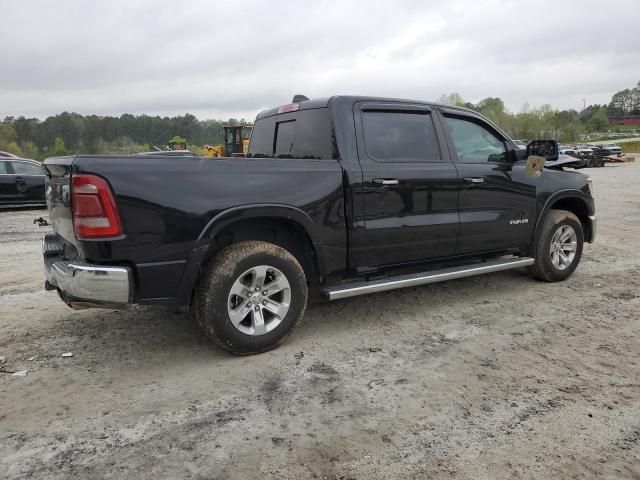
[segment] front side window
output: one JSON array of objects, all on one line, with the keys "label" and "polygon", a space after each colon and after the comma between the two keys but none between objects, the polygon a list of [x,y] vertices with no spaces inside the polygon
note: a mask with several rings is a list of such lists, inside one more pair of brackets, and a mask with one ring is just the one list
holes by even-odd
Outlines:
[{"label": "front side window", "polygon": [[24,162],[12,162],[12,164],[15,174],[20,175],[43,175],[42,166]]},{"label": "front side window", "polygon": [[445,116],[445,122],[452,138],[459,162],[470,163],[500,162],[506,160],[506,148],[504,142],[488,129],[472,121],[456,117]]},{"label": "front side window", "polygon": [[362,123],[365,147],[369,157],[379,162],[424,162],[441,160],[440,150],[431,116],[426,112],[400,112],[379,110],[381,111],[364,111],[362,115]]}]

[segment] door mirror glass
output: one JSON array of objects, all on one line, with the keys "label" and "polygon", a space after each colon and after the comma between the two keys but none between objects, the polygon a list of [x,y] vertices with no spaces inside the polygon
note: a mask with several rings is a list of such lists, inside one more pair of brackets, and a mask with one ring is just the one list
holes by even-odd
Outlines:
[{"label": "door mirror glass", "polygon": [[554,140],[535,140],[530,142],[527,146],[526,153],[527,157],[532,156],[538,156],[550,161],[558,159],[558,143]]}]

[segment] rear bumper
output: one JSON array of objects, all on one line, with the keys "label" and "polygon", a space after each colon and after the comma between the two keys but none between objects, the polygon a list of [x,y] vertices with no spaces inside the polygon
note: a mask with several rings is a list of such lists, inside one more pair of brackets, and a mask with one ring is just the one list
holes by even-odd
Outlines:
[{"label": "rear bumper", "polygon": [[62,258],[63,248],[55,234],[48,234],[43,237],[42,246],[46,282],[45,286],[48,290],[56,289],[65,303],[74,308],[88,308],[92,307],[105,308],[122,308],[131,303],[133,291],[132,273],[130,268],[121,266],[109,266],[97,265],[75,260],[66,260]]},{"label": "rear bumper", "polygon": [[596,215],[590,215],[588,218],[590,230],[590,234],[589,243],[593,243],[595,240],[597,232],[597,219]]}]

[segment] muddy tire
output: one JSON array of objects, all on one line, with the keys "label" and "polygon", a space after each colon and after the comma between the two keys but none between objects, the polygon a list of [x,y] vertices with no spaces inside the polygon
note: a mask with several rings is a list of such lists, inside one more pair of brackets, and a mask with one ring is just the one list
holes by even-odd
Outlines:
[{"label": "muddy tire", "polygon": [[573,213],[563,210],[550,210],[542,221],[539,233],[535,243],[534,264],[529,267],[529,271],[534,278],[548,282],[556,282],[564,280],[570,276],[577,267],[581,258],[584,240],[582,226],[579,220]]},{"label": "muddy tire", "polygon": [[306,308],[308,293],[307,281],[303,269],[297,259],[285,249],[273,244],[261,241],[243,241],[225,248],[216,255],[204,271],[196,290],[195,301],[195,312],[199,325],[205,334],[223,348],[235,354],[252,354],[264,352],[274,348],[288,337],[300,324]]}]

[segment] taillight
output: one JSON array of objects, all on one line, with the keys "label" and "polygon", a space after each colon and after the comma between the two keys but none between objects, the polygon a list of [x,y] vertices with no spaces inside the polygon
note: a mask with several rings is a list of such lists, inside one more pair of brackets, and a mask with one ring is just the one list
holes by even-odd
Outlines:
[{"label": "taillight", "polygon": [[72,196],[71,201],[75,234],[78,239],[88,239],[120,236],[123,232],[118,210],[113,195],[109,186],[103,178],[88,174],[78,174],[72,176]]}]

